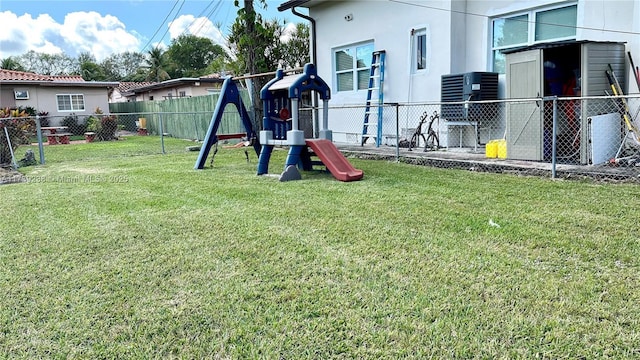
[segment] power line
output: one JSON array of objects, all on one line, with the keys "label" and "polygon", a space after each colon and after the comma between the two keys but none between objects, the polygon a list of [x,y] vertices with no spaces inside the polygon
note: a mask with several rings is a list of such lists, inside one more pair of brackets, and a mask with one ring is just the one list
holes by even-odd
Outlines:
[{"label": "power line", "polygon": [[213,3],[211,0],[204,9],[197,15],[199,16],[195,16],[193,21],[184,29],[181,35],[184,35],[196,22],[209,8]]},{"label": "power line", "polygon": [[[400,0],[388,0],[388,1],[400,4],[435,10],[448,12],[479,17],[489,19],[509,19],[510,17],[499,16],[495,17],[463,11],[450,9],[445,9],[427,5],[414,3],[409,2]],[[574,26],[570,26],[559,24],[536,22],[540,24],[561,27],[569,27],[584,30],[600,31],[604,32],[617,33],[631,35],[640,35],[640,32],[628,31],[620,30],[602,29],[590,27]],[[529,23],[534,23],[533,21],[525,20],[519,20],[511,19],[514,21],[521,21]]]},{"label": "power line", "polygon": [[[221,0],[218,0],[212,10],[207,14],[206,19],[210,20],[210,19],[219,8],[222,2]],[[205,23],[203,20],[197,30],[194,34],[195,35],[201,31],[205,24]]]},{"label": "power line", "polygon": [[[199,19],[203,16],[214,3],[212,0],[198,15],[194,17],[193,21],[187,26],[184,28],[179,36],[185,35],[188,32],[195,36],[201,31],[205,24],[203,20],[196,31],[190,31],[191,27],[195,25]],[[217,0],[214,7],[209,11],[205,18],[208,19],[217,11],[223,0]]]},{"label": "power line", "polygon": [[169,13],[168,13],[163,21],[159,26],[152,36],[146,44],[142,49],[141,52],[145,52],[144,51],[151,43],[162,27],[166,22],[169,17],[179,2],[181,0],[176,0],[176,1],[173,6]]},{"label": "power line", "polygon": [[[173,18],[171,22],[172,24],[176,20],[181,10],[185,3],[185,0],[182,0],[182,3]],[[166,30],[165,32],[159,41],[161,42],[170,30],[170,25],[168,25]]]}]

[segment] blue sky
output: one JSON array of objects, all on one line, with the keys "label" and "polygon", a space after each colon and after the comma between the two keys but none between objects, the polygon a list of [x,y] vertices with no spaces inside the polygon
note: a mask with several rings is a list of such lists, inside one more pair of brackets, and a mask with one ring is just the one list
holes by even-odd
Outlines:
[{"label": "blue sky", "polygon": [[[4,24],[0,35],[0,59],[25,53],[31,50],[48,53],[63,52],[73,57],[82,52],[91,52],[99,61],[111,54],[127,51],[146,51],[158,44],[168,45],[172,39],[184,33],[189,33],[209,38],[221,45],[225,45],[224,37],[235,20],[238,9],[234,5],[233,0],[48,0],[0,0],[0,24]],[[289,12],[278,12],[276,8],[286,0],[267,0],[267,9],[262,9],[256,2],[256,10],[262,14],[265,19],[279,19],[289,24],[305,21]]]}]

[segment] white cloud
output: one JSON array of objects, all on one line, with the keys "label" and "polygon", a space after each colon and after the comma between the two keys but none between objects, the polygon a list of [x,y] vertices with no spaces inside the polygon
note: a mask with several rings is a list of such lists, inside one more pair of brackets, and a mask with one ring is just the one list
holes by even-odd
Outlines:
[{"label": "white cloud", "polygon": [[109,15],[103,16],[96,12],[74,12],[66,15],[60,34],[70,48],[74,49],[75,54],[84,52],[88,52],[94,55],[98,61],[105,58],[114,53],[119,53],[127,51],[137,51],[139,44],[139,40],[132,34],[127,32],[124,24],[114,16]]},{"label": "white cloud", "polygon": [[173,21],[169,23],[169,33],[172,40],[183,34],[189,34],[201,37],[209,38],[213,43],[221,46],[228,51],[228,48],[223,34],[208,18],[204,17],[195,18],[193,15],[181,15]]},{"label": "white cloud", "polygon": [[287,43],[291,38],[291,37],[297,33],[296,23],[291,23],[291,22],[286,24],[282,34],[280,37],[280,41],[284,42],[282,43]]},{"label": "white cloud", "polygon": [[35,19],[29,14],[25,14],[19,17],[15,14],[8,11],[0,12],[0,23],[4,29],[10,30],[0,32],[0,58],[4,58],[14,55],[20,55],[31,50],[52,54],[60,53],[64,50],[57,43],[55,34],[59,31],[60,25],[55,22],[48,14],[40,15]]},{"label": "white cloud", "polygon": [[0,12],[0,24],[3,24],[3,28],[12,30],[0,32],[0,58],[4,58],[23,54],[31,50],[38,52],[53,54],[62,52],[70,56],[74,57],[83,52],[90,52],[99,61],[112,54],[128,51],[138,51],[141,42],[136,35],[127,31],[125,25],[115,17],[110,15],[103,16],[96,12],[75,12],[67,14],[63,24],[58,23],[48,15],[44,14],[34,18],[29,14],[18,16],[9,11]]}]

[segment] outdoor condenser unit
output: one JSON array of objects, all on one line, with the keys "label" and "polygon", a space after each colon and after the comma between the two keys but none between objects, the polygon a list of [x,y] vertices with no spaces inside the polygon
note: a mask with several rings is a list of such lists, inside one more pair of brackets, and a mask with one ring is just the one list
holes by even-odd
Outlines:
[{"label": "outdoor condenser unit", "polygon": [[[483,118],[491,118],[495,116],[497,111],[495,104],[466,104],[461,102],[469,101],[492,100],[498,99],[498,73],[488,72],[470,72],[461,74],[443,75],[441,82],[441,96],[442,106],[441,117],[450,121],[479,121]],[[458,102],[455,104],[443,104],[448,102]]]}]

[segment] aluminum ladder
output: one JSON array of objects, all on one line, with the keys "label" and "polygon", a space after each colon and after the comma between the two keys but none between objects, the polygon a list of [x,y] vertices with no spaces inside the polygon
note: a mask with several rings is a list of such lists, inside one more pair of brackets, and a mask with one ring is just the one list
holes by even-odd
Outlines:
[{"label": "aluminum ladder", "polygon": [[375,138],[376,147],[381,146],[383,111],[383,91],[385,67],[385,50],[380,50],[372,52],[372,57],[364,118],[361,142],[362,147],[366,143],[369,138]]}]

